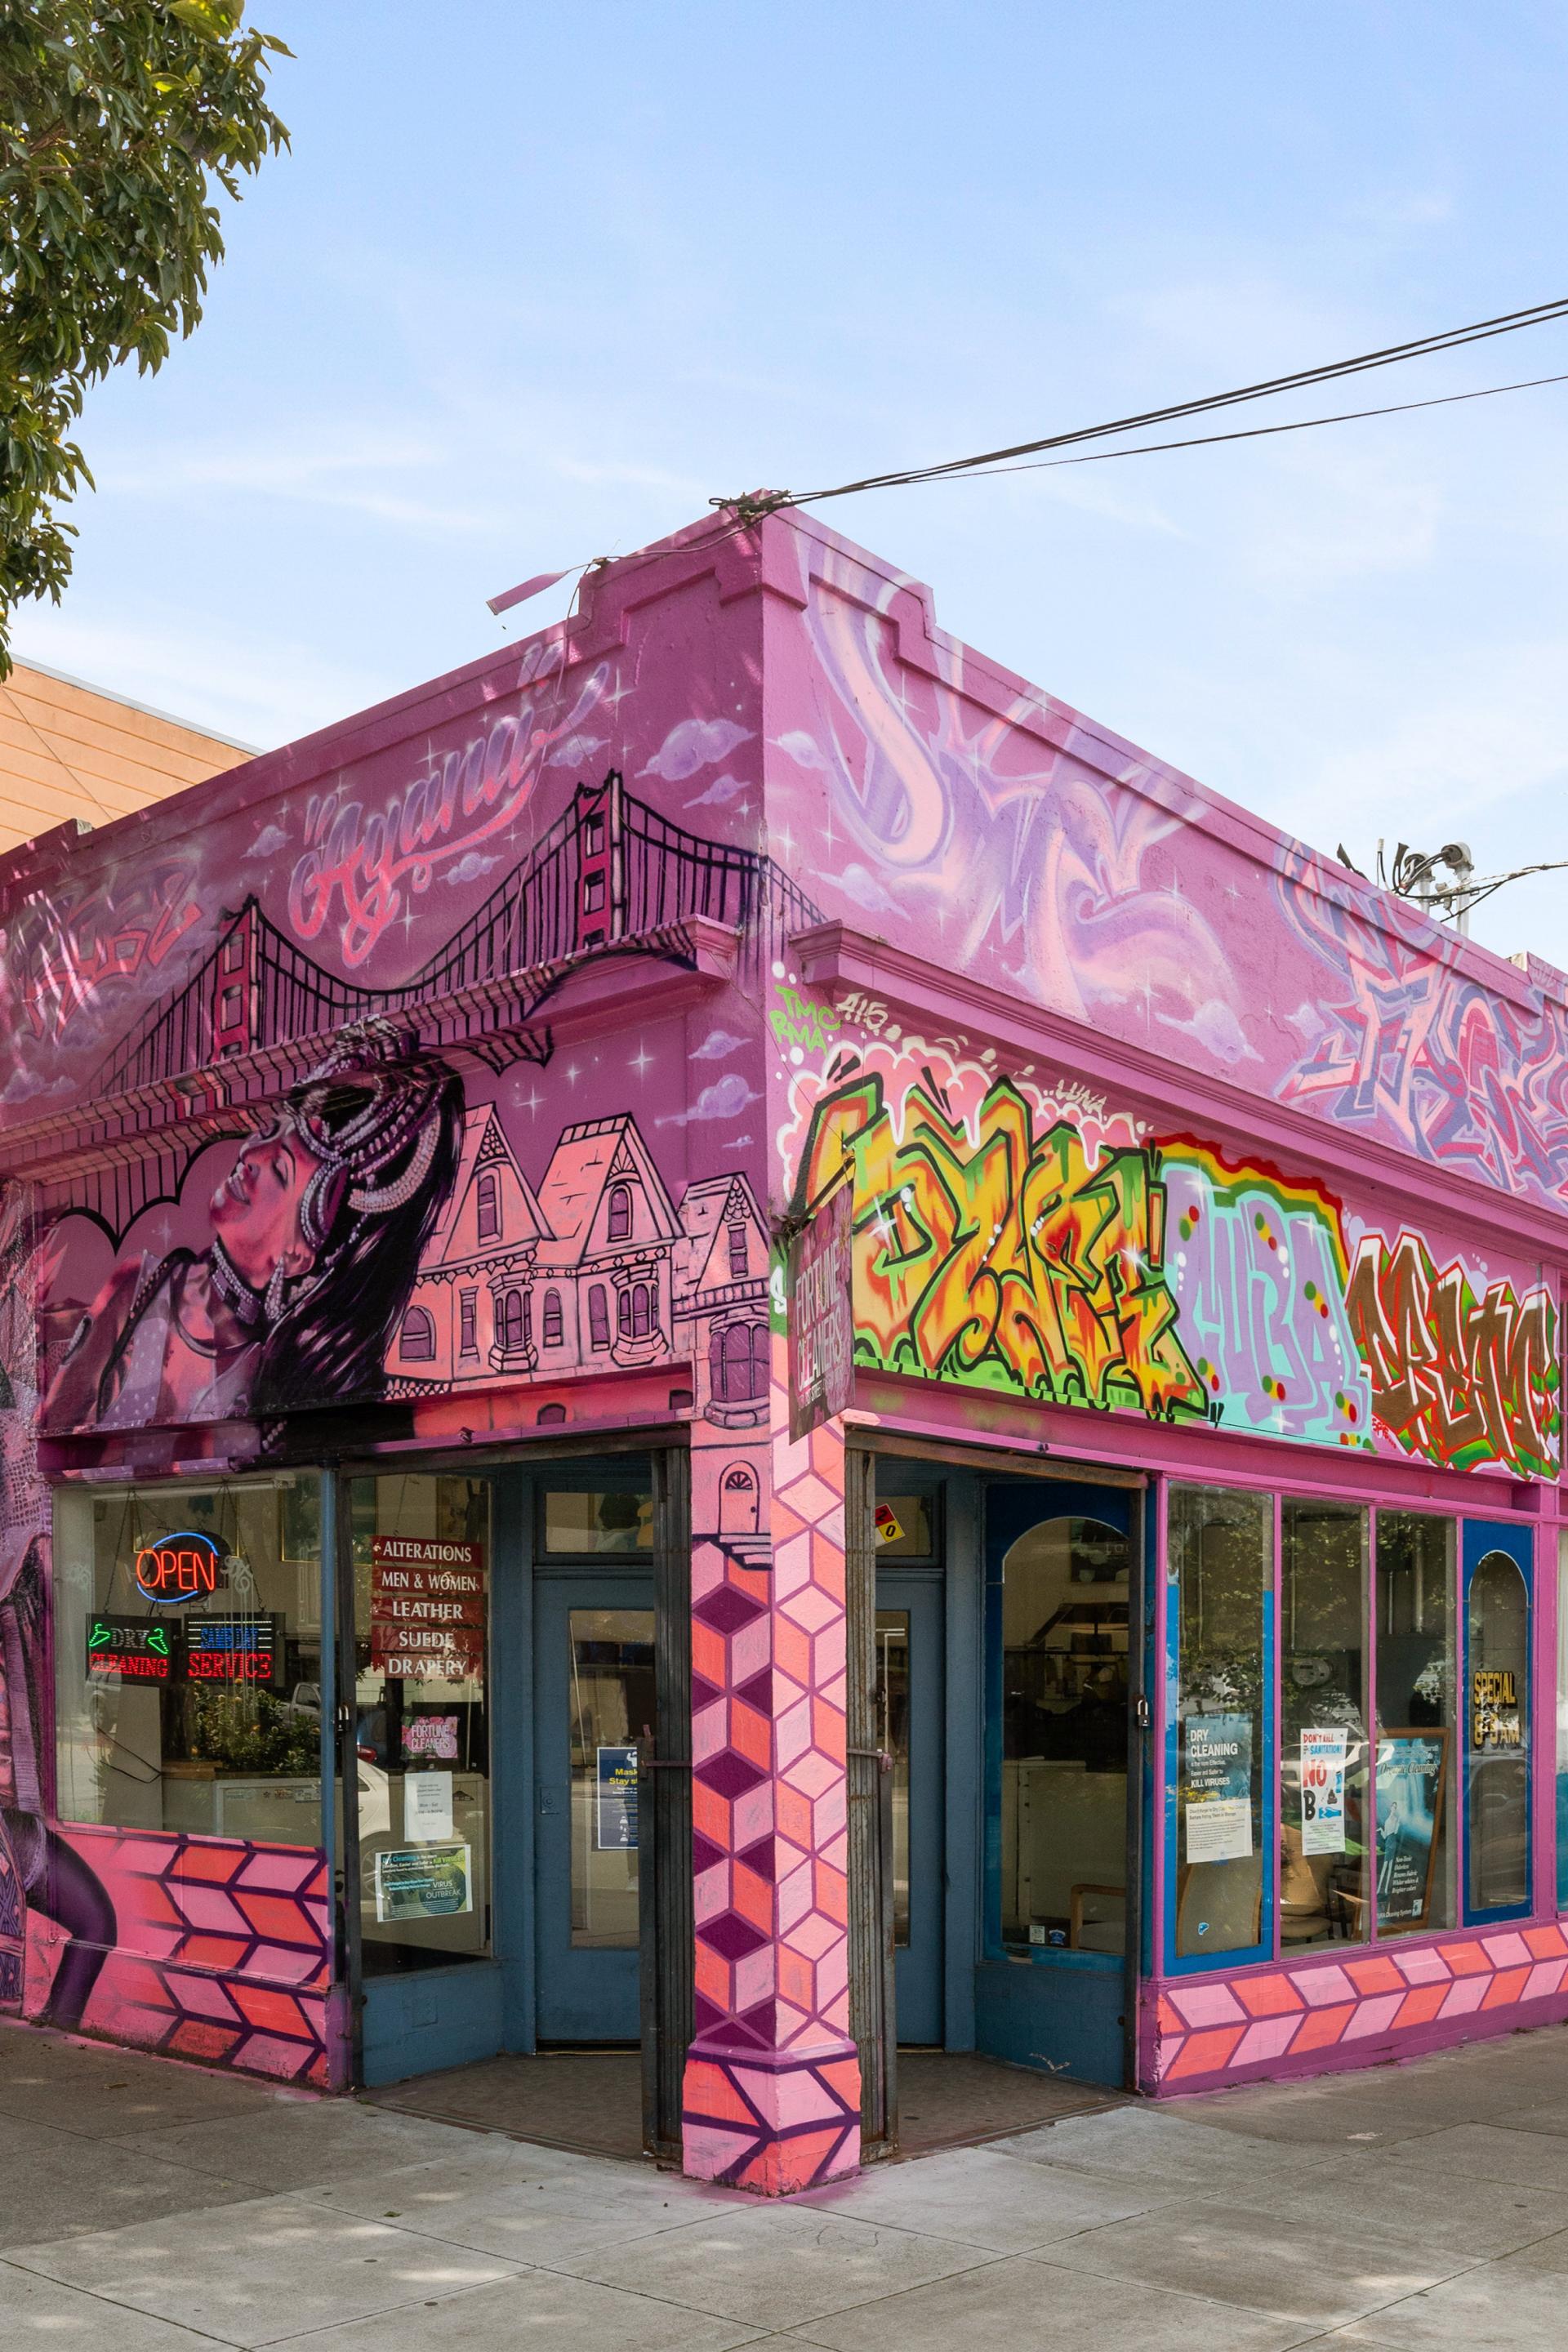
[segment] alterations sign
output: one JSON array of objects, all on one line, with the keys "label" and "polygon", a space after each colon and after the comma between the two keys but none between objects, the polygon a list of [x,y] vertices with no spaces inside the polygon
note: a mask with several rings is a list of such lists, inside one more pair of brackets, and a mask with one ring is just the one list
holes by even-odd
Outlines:
[{"label": "alterations sign", "polygon": [[483,1547],[478,1543],[379,1536],[373,1541],[371,1606],[372,1668],[392,1680],[458,1682],[483,1675],[487,1597]]},{"label": "alterations sign", "polygon": [[853,1295],[852,1187],[846,1181],[822,1204],[790,1246],[787,1328],[792,1437],[797,1439],[847,1409],[852,1401],[854,1330]]}]

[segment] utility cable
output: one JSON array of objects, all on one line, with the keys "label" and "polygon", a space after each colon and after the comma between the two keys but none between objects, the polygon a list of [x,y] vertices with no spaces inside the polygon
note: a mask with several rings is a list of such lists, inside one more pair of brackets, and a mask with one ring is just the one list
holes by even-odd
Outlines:
[{"label": "utility cable", "polygon": [[1346,422],[1377,417],[1496,396],[1530,388],[1568,383],[1568,373],[1416,401],[1303,419],[1270,426],[1256,427],[1050,459],[1032,460],[982,468],[964,478],[991,478],[997,475],[1110,461],[1139,455],[1182,449],[1284,434]]},{"label": "utility cable", "polygon": [[[1426,356],[1568,317],[1568,296],[1510,313],[1220,393],[954,460],[880,473],[805,493],[776,494],[778,503],[809,504],[879,488],[893,487],[966,472],[1051,449],[1153,425]],[[736,507],[739,501],[715,500],[716,505]]]}]

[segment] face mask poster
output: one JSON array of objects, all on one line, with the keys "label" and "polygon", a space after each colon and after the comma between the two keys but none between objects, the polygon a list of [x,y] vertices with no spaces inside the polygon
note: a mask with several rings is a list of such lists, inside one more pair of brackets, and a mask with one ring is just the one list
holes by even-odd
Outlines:
[{"label": "face mask poster", "polygon": [[1253,1727],[1250,1715],[1229,1713],[1189,1716],[1184,1725],[1185,1858],[1189,1864],[1223,1862],[1250,1856],[1253,1851],[1251,1788]]}]

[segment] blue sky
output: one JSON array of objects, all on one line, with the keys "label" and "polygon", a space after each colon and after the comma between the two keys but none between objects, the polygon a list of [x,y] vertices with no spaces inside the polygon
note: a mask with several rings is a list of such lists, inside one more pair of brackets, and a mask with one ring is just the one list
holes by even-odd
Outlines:
[{"label": "blue sky", "polygon": [[[296,50],[275,81],[294,142],[237,207],[203,327],[153,380],[123,373],[92,397],[83,436],[100,490],[79,501],[80,551],[66,605],[18,614],[16,651],[261,745],[279,741],[484,651],[502,635],[483,600],[532,572],[632,549],[701,513],[711,493],[816,483],[961,454],[1325,360],[1566,293],[1568,16],[1558,5],[1127,0],[1094,6],[609,0],[548,8],[493,0],[253,0],[252,16]],[[1568,386],[1283,440],[863,497],[823,509],[833,523],[933,583],[942,624],[1081,709],[1321,847],[1468,837],[1484,870],[1568,854]],[[1372,378],[1366,398],[1409,398],[1568,369],[1568,326],[1551,326]],[[1568,965],[1568,874],[1515,885],[1475,917],[1477,937]],[[564,608],[564,590],[511,616],[516,634]],[[1279,415],[1357,404],[1320,394]]]}]

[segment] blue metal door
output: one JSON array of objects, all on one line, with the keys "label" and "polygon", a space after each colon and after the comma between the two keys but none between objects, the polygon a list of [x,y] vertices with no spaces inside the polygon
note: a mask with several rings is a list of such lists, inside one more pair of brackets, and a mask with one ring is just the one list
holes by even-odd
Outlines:
[{"label": "blue metal door", "polygon": [[654,1584],[652,1571],[622,1568],[535,1575],[536,2011],[539,2040],[561,2042],[636,2042],[639,2037],[638,1875],[636,1751],[646,1727],[654,1722]]},{"label": "blue metal door", "polygon": [[894,1783],[896,2032],[902,2044],[941,2045],[943,2036],[943,1949],[944,1873],[942,1738],[943,1697],[943,1590],[940,1576],[879,1569],[877,1580],[877,1635],[878,1744],[893,1757]]},{"label": "blue metal door", "polygon": [[984,1934],[976,1985],[976,2040],[981,2050],[1017,2063],[1114,2086],[1124,2080],[1125,1939],[1137,1937],[1138,1889],[1126,1886],[1129,1650],[1131,1604],[1140,1589],[1131,1550],[1140,1528],[1128,1488],[1047,1481],[988,1485],[985,1496],[985,1664]]}]

